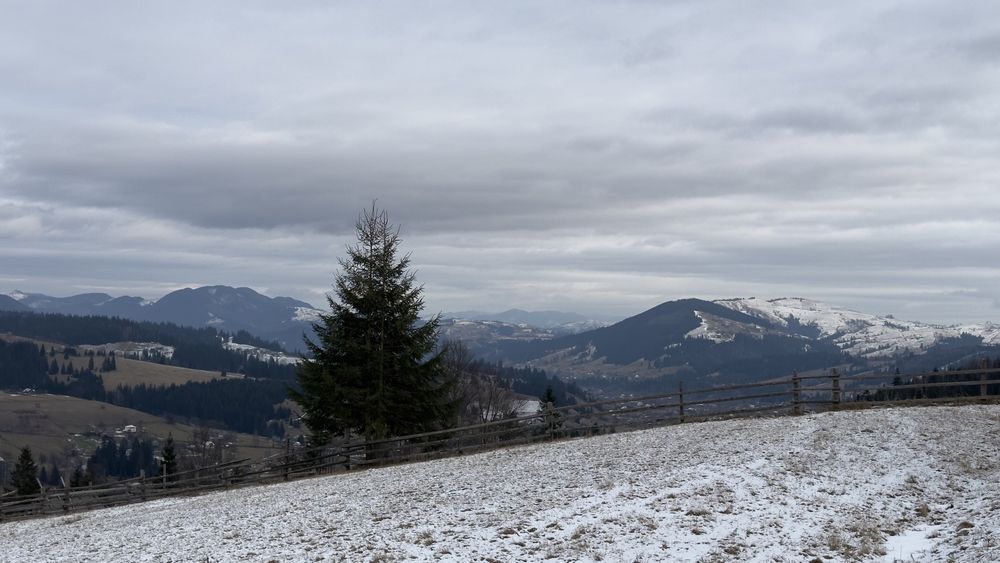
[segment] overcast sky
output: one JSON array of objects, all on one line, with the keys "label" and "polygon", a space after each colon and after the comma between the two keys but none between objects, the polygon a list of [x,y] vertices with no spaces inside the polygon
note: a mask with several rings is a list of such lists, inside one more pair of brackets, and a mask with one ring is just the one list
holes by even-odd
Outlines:
[{"label": "overcast sky", "polygon": [[673,298],[804,296],[870,312],[936,322],[1000,320],[1000,2],[878,1],[572,2],[99,2],[0,2],[0,292],[18,289],[62,296],[89,291],[157,297],[179,287],[230,284],[322,304],[359,211],[376,199],[400,228],[431,311],[549,309],[626,316]]}]

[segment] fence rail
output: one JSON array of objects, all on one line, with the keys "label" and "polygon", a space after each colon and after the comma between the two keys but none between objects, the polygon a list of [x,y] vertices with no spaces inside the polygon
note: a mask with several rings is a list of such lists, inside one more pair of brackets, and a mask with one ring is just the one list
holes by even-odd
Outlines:
[{"label": "fence rail", "polygon": [[286,451],[257,461],[243,459],[168,475],[146,476],[105,484],[68,488],[50,488],[35,496],[0,495],[0,522],[74,512],[251,485],[280,482],[383,465],[459,455],[521,444],[691,422],[734,417],[796,415],[817,411],[904,404],[915,405],[945,402],[1000,401],[1000,369],[985,367],[979,369],[906,375],[886,374],[841,375],[837,370],[807,375],[798,374],[756,383],[686,389],[680,383],[676,391],[635,397],[603,400],[555,408],[549,403],[535,414],[438,431],[421,433],[375,441],[342,443],[313,449],[294,448],[286,441]]}]

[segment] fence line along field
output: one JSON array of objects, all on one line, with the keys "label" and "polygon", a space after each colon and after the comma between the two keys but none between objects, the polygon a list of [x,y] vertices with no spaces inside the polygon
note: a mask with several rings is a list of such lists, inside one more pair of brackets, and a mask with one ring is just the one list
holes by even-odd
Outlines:
[{"label": "fence line along field", "polygon": [[1000,477],[1000,405],[969,405],[854,410],[785,417],[712,421],[516,447],[476,454],[195,496],[164,499],[110,509],[0,524],[0,561],[149,562],[186,561],[589,561],[768,562],[927,561],[992,562],[1000,553],[1000,503],[995,494]]},{"label": "fence line along field", "polygon": [[546,404],[539,412],[497,421],[380,440],[337,442],[311,449],[293,448],[289,439],[282,454],[237,461],[230,457],[227,463],[202,467],[185,474],[185,478],[142,476],[137,479],[91,487],[85,492],[49,489],[38,495],[0,498],[0,519],[35,517],[145,501],[151,498],[301,478],[321,474],[396,463],[459,455],[535,442],[619,432],[629,430],[731,417],[803,415],[810,410],[863,409],[897,404],[924,405],[937,402],[960,403],[995,402],[1000,396],[1000,379],[994,379],[997,369],[986,368],[911,375],[905,380],[893,376],[893,385],[885,385],[886,374],[872,374],[843,378],[836,369],[824,374],[801,375],[755,383],[687,389],[680,383],[676,392],[623,399],[612,399],[560,407]]}]

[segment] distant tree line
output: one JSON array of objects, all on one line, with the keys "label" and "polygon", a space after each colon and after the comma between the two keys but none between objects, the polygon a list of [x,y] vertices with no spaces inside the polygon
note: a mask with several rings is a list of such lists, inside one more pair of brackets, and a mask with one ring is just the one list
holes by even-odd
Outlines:
[{"label": "distant tree line", "polygon": [[189,382],[181,385],[159,386],[149,386],[142,384],[134,386],[120,386],[107,394],[107,402],[159,416],[181,418],[190,422],[251,434],[280,437],[284,435],[284,426],[275,421],[290,419],[291,411],[287,408],[279,405],[286,397],[286,387],[284,383],[270,380],[227,379],[204,382]]},{"label": "distant tree line", "polygon": [[21,450],[16,463],[11,471],[11,482],[18,495],[38,494],[42,487],[76,487],[106,482],[112,479],[124,480],[145,475],[151,477],[159,475],[165,472],[172,473],[177,471],[176,455],[174,454],[172,437],[168,439],[163,451],[163,462],[158,461],[154,455],[155,449],[153,440],[141,437],[123,438],[117,440],[109,436],[103,436],[101,443],[91,456],[87,458],[86,463],[77,466],[66,481],[55,465],[36,464],[30,447],[24,446]]},{"label": "distant tree line", "polygon": [[144,471],[146,476],[156,476],[161,470],[154,456],[155,449],[152,440],[138,437],[124,438],[117,440],[108,436],[104,436],[100,445],[88,459],[86,464],[87,474],[83,474],[82,468],[78,468],[71,478],[71,486],[79,486],[88,482],[101,483],[111,478],[116,479],[127,479],[139,476]]},{"label": "distant tree line", "polygon": [[19,390],[26,388],[32,388],[42,391],[48,391],[48,385],[53,382],[49,377],[49,364],[47,355],[37,346],[28,342],[7,342],[0,339],[0,389]]},{"label": "distant tree line", "polygon": [[[954,397],[978,396],[981,389],[979,385],[963,385],[963,386],[896,388],[900,386],[952,382],[967,382],[974,383],[980,381],[981,374],[963,374],[940,371],[936,369],[926,375],[914,377],[907,377],[897,374],[892,381],[892,385],[875,391],[867,391],[857,399],[863,401],[893,401],[919,399],[932,399]],[[990,359],[972,359],[958,366],[955,371],[982,369],[984,363],[990,369],[995,368],[999,371],[994,374],[987,374],[989,379],[1000,379],[1000,357]],[[986,390],[988,394],[995,395],[1000,394],[1000,384],[988,384]]]},{"label": "distant tree line", "polygon": [[960,366],[965,365],[967,359],[996,353],[996,347],[985,345],[981,337],[968,334],[963,334],[958,337],[938,339],[932,347],[922,347],[917,351],[909,351],[895,355],[892,359],[893,364],[901,373],[916,373],[929,372],[935,369],[956,369]]}]

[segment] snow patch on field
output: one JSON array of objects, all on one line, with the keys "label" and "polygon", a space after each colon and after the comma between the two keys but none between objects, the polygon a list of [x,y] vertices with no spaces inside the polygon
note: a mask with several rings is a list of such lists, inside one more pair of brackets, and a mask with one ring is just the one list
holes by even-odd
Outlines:
[{"label": "snow patch on field", "polygon": [[712,422],[529,446],[481,454],[187,498],[172,499],[74,515],[0,525],[0,561],[399,561],[754,561],[910,561],[995,561],[1000,559],[1000,502],[995,490],[1000,474],[1000,405],[855,411],[785,418]]}]

